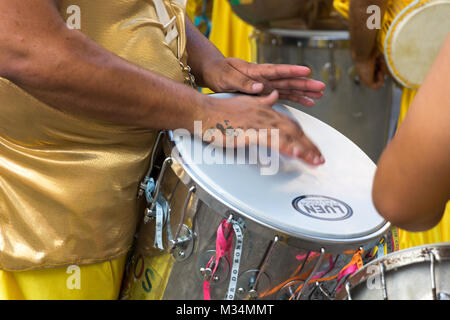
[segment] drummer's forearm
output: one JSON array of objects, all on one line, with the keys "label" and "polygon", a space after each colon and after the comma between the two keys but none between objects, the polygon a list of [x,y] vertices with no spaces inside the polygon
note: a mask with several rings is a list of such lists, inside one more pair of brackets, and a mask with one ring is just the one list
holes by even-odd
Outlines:
[{"label": "drummer's forearm", "polygon": [[194,25],[187,15],[186,18],[187,51],[189,55],[189,59],[188,63],[192,69],[198,85],[201,86],[208,86],[206,77],[208,72],[213,72],[214,65],[224,59],[223,54],[215,47],[213,43],[202,34]]},{"label": "drummer's forearm", "polygon": [[[51,8],[51,1],[43,1],[35,5],[35,10],[42,11],[38,16],[27,9],[22,13],[30,23],[41,27],[32,29],[25,24],[14,25],[14,21],[5,19],[1,22],[0,65],[0,76],[10,80],[40,100],[55,108],[65,112],[115,123],[151,129],[167,129],[186,128],[192,130],[194,119],[199,117],[198,112],[202,110],[203,96],[195,90],[132,64],[106,50],[80,32],[66,28],[64,22],[54,22],[60,19],[56,8]],[[9,10],[12,6],[10,1],[0,0],[0,9]],[[13,2],[18,12],[30,0],[21,2]]]},{"label": "drummer's forearm", "polygon": [[374,5],[380,8],[380,23],[382,23],[388,0],[353,0],[350,2],[349,21],[349,28],[351,40],[351,50],[354,61],[363,61],[368,59],[373,55],[376,48],[376,41],[379,30],[378,28],[370,29],[367,23],[369,18],[372,15],[366,11],[370,6]]},{"label": "drummer's forearm", "polygon": [[438,55],[431,69],[417,93],[404,120],[392,140],[384,151],[379,161],[373,184],[373,197],[374,203],[381,215],[398,226],[409,231],[424,231],[433,227],[441,220],[447,203],[450,199],[450,132],[447,127],[450,120],[450,99],[448,94],[450,79],[450,63],[448,59],[450,52],[450,34],[449,34]]}]

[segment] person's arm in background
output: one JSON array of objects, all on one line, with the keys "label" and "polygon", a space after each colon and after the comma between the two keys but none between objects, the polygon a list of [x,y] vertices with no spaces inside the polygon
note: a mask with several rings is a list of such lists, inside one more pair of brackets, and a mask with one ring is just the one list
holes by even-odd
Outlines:
[{"label": "person's arm in background", "polygon": [[445,206],[450,197],[450,51],[450,33],[432,68],[416,96],[405,119],[394,138],[382,155],[375,177],[373,189],[373,198],[375,206],[381,215],[398,227],[410,231],[424,231],[432,228],[440,221],[445,210]]},{"label": "person's arm in background", "polygon": [[207,87],[216,92],[239,92],[251,94],[268,94],[276,89],[280,94],[280,99],[287,100],[303,104],[304,106],[311,107],[315,104],[313,99],[318,99],[322,97],[325,84],[316,80],[305,78],[312,72],[308,67],[289,65],[263,64],[255,64],[234,58],[225,58],[219,50],[193,25],[188,16],[186,16],[187,49],[189,54],[189,63],[200,87]]},{"label": "person's arm in background", "polygon": [[[185,128],[193,132],[195,119],[203,121],[203,128],[208,129],[226,120],[234,127],[251,128],[279,129],[280,143],[280,152],[290,156],[300,158],[314,165],[320,164],[320,152],[304,133],[299,125],[291,121],[282,121],[283,116],[270,109],[278,97],[277,91],[266,97],[252,97],[221,99],[215,99],[202,94],[191,88],[133,64],[106,50],[78,30],[69,30],[59,14],[57,0],[22,0],[18,1],[0,0],[0,77],[7,79],[35,97],[52,107],[72,114],[86,116],[94,119],[155,130]],[[274,122],[271,118],[280,118],[279,122]],[[260,112],[261,108],[267,109],[264,113]]]},{"label": "person's arm in background", "polygon": [[377,5],[380,9],[381,23],[386,9],[388,0],[351,0],[349,11],[349,27],[351,43],[351,51],[355,66],[360,82],[364,85],[373,89],[378,89],[383,85],[386,69],[382,53],[378,51],[377,42],[377,36],[380,29],[369,29],[367,25],[367,21],[371,15],[367,13],[367,8],[372,5]]}]

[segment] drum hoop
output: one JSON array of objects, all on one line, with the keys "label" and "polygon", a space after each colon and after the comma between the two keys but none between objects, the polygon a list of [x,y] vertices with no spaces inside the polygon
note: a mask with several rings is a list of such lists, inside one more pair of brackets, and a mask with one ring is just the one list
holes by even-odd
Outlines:
[{"label": "drum hoop", "polygon": [[319,48],[329,49],[329,42],[333,40],[335,48],[349,48],[349,44],[350,36],[348,31],[334,31],[312,30],[297,30],[283,29],[271,28],[273,29],[259,30],[256,33],[256,37],[258,40],[267,36],[272,38],[285,39],[293,39],[298,41],[302,41],[300,48],[308,48],[321,49]]},{"label": "drum hoop", "polygon": [[[450,242],[430,244],[410,248],[390,253],[383,257],[370,262],[351,276],[345,283],[350,285],[351,288],[357,287],[368,280],[381,274],[380,267],[380,262],[383,262],[386,272],[414,264],[430,261],[429,258],[430,253],[433,254],[438,262],[446,260],[450,260]],[[337,294],[337,300],[345,299],[347,295],[346,291],[342,288]],[[375,272],[368,273],[367,270],[372,267],[374,267]]]},{"label": "drum hoop", "polygon": [[396,70],[393,62],[391,56],[391,48],[392,50],[391,41],[392,37],[396,30],[396,28],[401,21],[409,15],[413,13],[417,9],[437,5],[441,3],[448,3],[448,1],[436,0],[414,0],[399,12],[390,25],[386,34],[384,42],[384,54],[387,66],[390,72],[395,79],[404,87],[415,90],[421,86],[416,84],[411,83],[407,80]]}]

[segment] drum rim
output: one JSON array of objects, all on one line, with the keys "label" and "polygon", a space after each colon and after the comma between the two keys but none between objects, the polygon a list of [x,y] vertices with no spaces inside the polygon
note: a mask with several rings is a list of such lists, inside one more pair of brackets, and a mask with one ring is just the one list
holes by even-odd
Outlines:
[{"label": "drum rim", "polygon": [[421,84],[417,84],[411,83],[399,74],[395,69],[394,63],[391,58],[390,53],[392,45],[391,40],[398,24],[405,18],[410,15],[417,14],[413,9],[422,9],[441,4],[443,3],[447,4],[450,2],[447,0],[433,0],[422,3],[420,2],[424,0],[414,0],[404,8],[400,11],[394,19],[389,27],[384,40],[384,55],[386,63],[391,75],[397,81],[404,87],[415,90],[419,88]]},{"label": "drum rim", "polygon": [[176,153],[172,154],[175,143],[173,140],[172,131],[168,132],[169,139],[165,139],[164,151],[166,155],[171,155],[173,163],[172,168],[175,174],[188,188],[195,187],[197,191],[195,193],[198,198],[217,213],[221,215],[225,218],[228,218],[230,212],[244,219],[249,229],[256,229],[265,234],[268,234],[267,238],[273,238],[277,234],[287,243],[296,247],[305,248],[305,244],[309,249],[318,251],[323,247],[327,249],[327,252],[338,252],[342,250],[346,250],[355,249],[355,247],[366,245],[377,239],[388,232],[392,225],[387,221],[377,226],[371,233],[360,236],[349,238],[336,238],[302,234],[296,234],[258,220],[240,209],[235,207],[226,200],[221,198],[217,195],[193,174],[190,165],[184,162],[182,158]]},{"label": "drum rim", "polygon": [[302,42],[300,47],[307,48],[329,48],[329,42],[333,40],[335,48],[345,48],[349,47],[350,36],[349,31],[343,30],[301,30],[293,29],[272,28],[268,29],[255,29],[253,37],[259,40],[263,39],[265,35],[280,39],[293,39]]},{"label": "drum rim", "polygon": [[[370,278],[377,277],[380,273],[380,263],[383,262],[386,272],[418,263],[427,262],[430,252],[434,255],[437,261],[450,260],[450,242],[429,244],[413,247],[390,253],[383,257],[372,261],[365,265],[347,279],[341,289],[337,292],[336,299],[341,300],[347,299],[348,295],[345,289],[345,285],[349,284],[351,288],[356,287],[367,281]],[[374,272],[367,273],[367,271],[371,266],[376,268]]]}]

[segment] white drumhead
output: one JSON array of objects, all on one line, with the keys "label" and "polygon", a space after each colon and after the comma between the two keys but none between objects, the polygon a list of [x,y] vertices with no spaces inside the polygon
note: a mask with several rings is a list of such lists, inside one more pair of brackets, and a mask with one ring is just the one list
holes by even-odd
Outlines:
[{"label": "white drumhead", "polygon": [[[210,194],[240,214],[270,228],[298,238],[333,241],[339,244],[355,238],[369,238],[374,233],[386,226],[386,222],[377,213],[372,203],[371,196],[372,182],[376,166],[355,144],[330,126],[302,112],[287,106],[277,105],[273,108],[288,114],[299,122],[308,136],[316,143],[326,159],[326,163],[318,167],[312,167],[298,160],[280,159],[279,171],[273,175],[261,175],[261,164],[238,164],[236,158],[232,164],[207,164],[192,160],[194,148],[205,152],[208,145],[197,139],[179,139],[175,144],[187,164],[183,164],[185,171]],[[214,95],[220,98],[231,96],[228,94]]]},{"label": "white drumhead", "polygon": [[392,36],[385,39],[391,43],[386,43],[385,48],[386,60],[393,76],[403,85],[413,89],[417,88],[421,85],[430,69],[446,37],[450,31],[450,1],[446,0],[440,0],[424,4],[423,6],[413,10],[404,16],[400,16],[400,20],[397,24],[393,25]]}]

